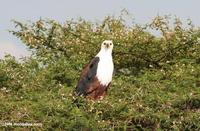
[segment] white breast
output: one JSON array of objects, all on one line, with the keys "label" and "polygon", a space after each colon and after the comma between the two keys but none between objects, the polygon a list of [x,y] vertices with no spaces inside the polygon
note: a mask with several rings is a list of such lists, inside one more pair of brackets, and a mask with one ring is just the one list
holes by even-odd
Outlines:
[{"label": "white breast", "polygon": [[108,55],[101,55],[99,56],[100,60],[98,64],[97,73],[96,75],[98,79],[102,85],[106,85],[106,86],[110,83],[112,79],[113,71],[114,67],[112,58],[111,54],[108,58]]}]

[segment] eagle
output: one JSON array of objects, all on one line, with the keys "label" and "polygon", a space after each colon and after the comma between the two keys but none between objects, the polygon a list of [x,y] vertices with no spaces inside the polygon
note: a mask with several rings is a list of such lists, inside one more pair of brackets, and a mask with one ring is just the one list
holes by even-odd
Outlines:
[{"label": "eagle", "polygon": [[107,93],[107,91],[111,83],[113,74],[114,66],[112,57],[113,43],[111,40],[104,40],[101,45],[101,49],[95,57],[85,66],[81,72],[80,77],[78,81],[77,85],[75,89],[75,94],[79,96],[83,96],[90,99],[95,100],[103,99],[104,97]]}]

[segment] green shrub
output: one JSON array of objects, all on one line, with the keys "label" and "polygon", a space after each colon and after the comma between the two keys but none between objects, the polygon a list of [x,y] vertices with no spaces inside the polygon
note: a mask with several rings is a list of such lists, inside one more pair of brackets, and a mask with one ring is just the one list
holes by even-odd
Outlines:
[{"label": "green shrub", "polygon": [[[122,16],[118,17],[112,17],[108,16],[101,22],[95,23],[81,19],[77,20],[68,20],[63,25],[53,20],[45,20],[41,19],[35,22],[25,24],[14,20],[16,28],[10,31],[13,35],[19,38],[32,52],[31,56],[22,60],[21,62],[16,61],[12,56],[6,56],[5,59],[0,60],[0,107],[0,123],[5,121],[20,122],[42,123],[43,127],[27,127],[33,129],[54,130],[131,130],[200,130],[199,97],[200,99],[200,67],[199,63],[200,57],[200,50],[199,41],[200,31],[189,21],[188,26],[184,27],[179,19],[170,19],[166,16],[162,17],[158,15],[151,23],[144,25],[133,24],[128,26]],[[113,55],[115,66],[115,72],[112,84],[104,100],[95,102],[79,98],[79,107],[73,101],[73,91],[76,85],[81,69],[98,52],[101,42],[105,39],[112,39],[114,43],[114,48]],[[154,35],[150,30],[161,32],[161,36]],[[11,129],[17,128],[19,130],[25,127],[1,127]]]}]

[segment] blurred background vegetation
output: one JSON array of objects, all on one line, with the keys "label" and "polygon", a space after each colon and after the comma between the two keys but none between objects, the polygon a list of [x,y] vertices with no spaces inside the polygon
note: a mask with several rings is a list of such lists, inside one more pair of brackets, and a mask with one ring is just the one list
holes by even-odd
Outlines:
[{"label": "blurred background vegetation", "polygon": [[[8,55],[3,59],[0,60],[0,122],[19,122],[42,123],[43,127],[27,127],[39,130],[100,130],[127,130],[131,129],[140,130],[200,130],[200,29],[192,24],[191,20],[184,24],[177,18],[169,16],[157,16],[149,23],[142,25],[135,23],[127,24],[126,16],[123,12],[121,16],[108,16],[101,22],[93,22],[82,19],[74,20],[68,20],[62,24],[54,20],[39,19],[38,21],[32,22],[22,23],[18,21],[13,21],[15,28],[9,32],[20,39],[32,52],[31,56],[23,59],[19,62],[12,56]],[[96,54],[99,51],[101,42],[106,39],[111,39],[114,43],[114,48],[113,55],[115,67],[115,71],[112,84],[104,100],[95,102],[90,101],[80,98],[80,108],[73,104],[72,93],[76,85],[81,70]],[[17,127],[9,126],[0,128],[12,129],[17,128],[20,130],[26,127]]]}]

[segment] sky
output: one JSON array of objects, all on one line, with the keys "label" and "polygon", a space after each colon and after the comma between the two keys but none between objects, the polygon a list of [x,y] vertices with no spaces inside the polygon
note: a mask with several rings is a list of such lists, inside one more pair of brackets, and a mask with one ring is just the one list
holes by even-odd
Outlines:
[{"label": "sky", "polygon": [[125,9],[129,11],[133,16],[135,22],[143,24],[151,21],[151,19],[158,15],[168,15],[177,16],[183,20],[191,19],[196,26],[200,26],[200,14],[199,16],[200,8],[200,0],[83,0],[22,0],[0,0],[0,60],[6,54],[10,54],[15,56],[17,58],[30,55],[30,53],[21,41],[14,36],[8,33],[8,29],[14,29],[14,26],[11,21],[12,19],[24,22],[29,21],[35,21],[40,18],[44,18],[53,19],[57,21],[62,22],[72,18],[77,18],[81,17],[88,20],[95,21],[101,21],[105,16],[110,15],[119,15],[121,10]]}]

